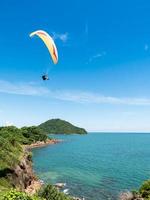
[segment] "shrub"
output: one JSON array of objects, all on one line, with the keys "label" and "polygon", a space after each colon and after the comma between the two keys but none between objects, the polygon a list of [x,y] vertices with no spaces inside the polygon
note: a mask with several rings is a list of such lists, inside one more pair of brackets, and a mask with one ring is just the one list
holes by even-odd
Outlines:
[{"label": "shrub", "polygon": [[17,191],[18,190],[12,190],[8,192],[3,196],[2,200],[40,200],[40,198],[36,197],[32,197],[27,195],[26,193]]},{"label": "shrub", "polygon": [[139,190],[140,193],[143,198],[149,198],[150,200],[150,180],[146,181],[142,184],[142,185]]},{"label": "shrub", "polygon": [[48,185],[42,189],[39,193],[39,196],[47,200],[72,200],[72,199],[71,197],[64,194],[65,193],[60,192],[53,186],[49,184],[50,185]]}]

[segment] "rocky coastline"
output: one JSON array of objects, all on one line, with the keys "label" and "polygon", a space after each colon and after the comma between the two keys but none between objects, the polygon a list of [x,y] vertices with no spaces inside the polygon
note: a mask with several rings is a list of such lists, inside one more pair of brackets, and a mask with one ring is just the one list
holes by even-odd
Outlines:
[{"label": "rocky coastline", "polygon": [[144,198],[143,198],[138,194],[134,194],[133,192],[127,191],[128,192],[124,192],[119,195],[119,200],[144,200]]},{"label": "rocky coastline", "polygon": [[54,139],[48,139],[45,141],[39,141],[35,143],[33,143],[29,145],[24,145],[25,148],[31,150],[29,149],[41,147],[49,145],[56,144],[62,142],[62,140]]},{"label": "rocky coastline", "polygon": [[[21,163],[24,163],[26,174],[28,174],[29,178],[27,178],[31,181],[26,182],[29,184],[24,185],[24,189],[23,192],[24,190],[27,194],[31,195],[33,195],[38,191],[39,191],[43,184],[44,184],[43,181],[39,180],[35,175],[33,171],[32,165],[32,161],[28,162],[30,160],[30,156],[27,157],[29,158],[26,157],[26,159],[22,159]],[[49,139],[45,142],[42,141],[34,143],[30,145],[26,145],[24,149],[25,152],[29,155],[29,154],[31,149],[34,148],[43,147],[43,146],[56,144],[60,142],[62,142],[62,140],[54,139]],[[82,198],[76,197],[72,197],[73,200],[84,200],[84,198],[80,199]],[[26,162],[23,162],[26,160],[27,161],[27,165],[25,164]],[[59,188],[58,189],[59,191]]]},{"label": "rocky coastline", "polygon": [[30,145],[24,145],[23,148],[23,155],[21,159],[20,158],[20,163],[13,168],[15,169],[12,169],[11,173],[8,174],[8,176],[11,182],[14,187],[20,189],[18,190],[24,191],[30,195],[32,195],[36,193],[41,187],[43,184],[43,182],[37,178],[33,170],[32,166],[32,162],[31,149],[34,148],[43,147],[49,145],[57,144],[58,143],[62,141],[60,140],[53,139],[49,139],[44,142],[45,141],[39,141]]}]

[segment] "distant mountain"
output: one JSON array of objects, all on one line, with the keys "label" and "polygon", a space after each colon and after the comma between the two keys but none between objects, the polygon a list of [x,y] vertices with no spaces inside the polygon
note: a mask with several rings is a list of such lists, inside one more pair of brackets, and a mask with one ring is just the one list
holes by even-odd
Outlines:
[{"label": "distant mountain", "polygon": [[51,134],[70,134],[74,133],[79,134],[85,134],[88,132],[85,129],[77,127],[68,122],[64,120],[58,119],[53,119],[49,120],[39,125],[39,127],[44,133]]}]

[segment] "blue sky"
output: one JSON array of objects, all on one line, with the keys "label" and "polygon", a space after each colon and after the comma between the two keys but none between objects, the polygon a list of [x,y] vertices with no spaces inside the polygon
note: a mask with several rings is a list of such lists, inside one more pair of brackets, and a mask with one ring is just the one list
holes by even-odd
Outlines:
[{"label": "blue sky", "polygon": [[[0,44],[0,125],[9,124],[20,126],[38,124],[50,118],[61,118],[92,131],[150,131],[150,43],[150,0],[130,0],[95,0],[91,1],[79,0],[74,1],[70,0],[57,1],[45,0],[36,0],[29,1],[7,0],[0,3],[0,27],[1,31]],[[44,45],[39,38],[29,38],[29,33],[39,29],[45,30],[54,38],[58,49],[59,57],[59,63],[54,66]],[[50,81],[42,82],[41,77],[47,70],[49,71]]]}]

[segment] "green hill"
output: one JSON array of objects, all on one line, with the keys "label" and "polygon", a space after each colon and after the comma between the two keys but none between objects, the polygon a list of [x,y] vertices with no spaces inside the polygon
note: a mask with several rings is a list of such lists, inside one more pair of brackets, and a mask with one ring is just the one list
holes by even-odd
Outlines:
[{"label": "green hill", "polygon": [[45,132],[43,133],[52,134],[70,134],[74,133],[79,134],[85,134],[87,133],[85,129],[77,127],[68,122],[64,120],[58,119],[53,119],[49,120],[39,125],[39,128],[43,131]]}]

